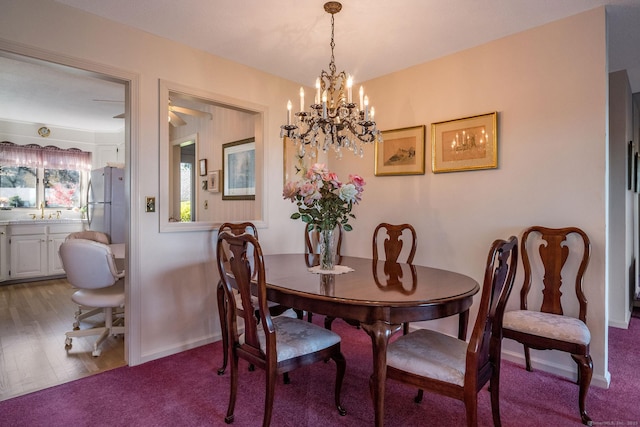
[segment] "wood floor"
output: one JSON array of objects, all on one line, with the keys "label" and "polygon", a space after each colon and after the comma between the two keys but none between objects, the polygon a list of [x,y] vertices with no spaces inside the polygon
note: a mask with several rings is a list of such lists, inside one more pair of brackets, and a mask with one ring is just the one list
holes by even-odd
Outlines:
[{"label": "wood floor", "polygon": [[[108,337],[101,347],[103,353],[98,357],[91,357],[92,345],[96,337],[73,338],[73,344],[70,350],[65,350],[65,332],[71,330],[76,306],[71,300],[72,288],[65,279],[5,285],[0,285],[0,401],[13,397],[74,380],[86,376],[125,365],[123,337]],[[81,330],[103,322],[103,317],[99,315],[81,322]]]}]

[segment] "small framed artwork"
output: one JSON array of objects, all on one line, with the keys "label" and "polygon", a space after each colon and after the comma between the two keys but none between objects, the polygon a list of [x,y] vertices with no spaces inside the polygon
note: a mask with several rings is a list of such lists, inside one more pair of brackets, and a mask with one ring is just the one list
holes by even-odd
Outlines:
[{"label": "small framed artwork", "polygon": [[255,138],[251,138],[224,144],[222,145],[223,165],[222,173],[223,177],[223,200],[255,200]]},{"label": "small framed artwork", "polygon": [[497,112],[435,123],[431,124],[432,169],[434,173],[497,168]]},{"label": "small framed artwork", "polygon": [[207,174],[207,159],[201,159],[199,162],[199,175],[202,176],[206,176]]},{"label": "small framed artwork", "polygon": [[294,145],[292,140],[287,137],[283,137],[283,184],[289,181],[298,181],[305,175],[307,171],[317,159],[317,147],[313,148],[308,145],[304,145],[301,143]]},{"label": "small framed artwork", "polygon": [[211,172],[208,175],[208,191],[214,193],[219,193],[220,191],[220,172],[221,171],[218,170]]},{"label": "small framed artwork", "polygon": [[383,142],[376,141],[375,146],[375,167],[374,172],[376,176],[395,175],[416,175],[425,173],[425,125],[391,130],[382,132]]}]

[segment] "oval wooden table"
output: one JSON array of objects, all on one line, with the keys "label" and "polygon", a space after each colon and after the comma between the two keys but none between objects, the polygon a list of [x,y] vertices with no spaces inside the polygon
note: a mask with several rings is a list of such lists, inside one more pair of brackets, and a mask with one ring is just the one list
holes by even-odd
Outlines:
[{"label": "oval wooden table", "polygon": [[341,257],[340,264],[354,270],[341,274],[320,274],[308,271],[313,262],[306,254],[282,254],[264,256],[268,299],[283,305],[310,312],[340,318],[346,318],[359,321],[362,327],[371,337],[373,349],[372,395],[375,411],[375,426],[382,426],[384,421],[384,397],[386,374],[386,352],[389,337],[400,328],[402,323],[429,320],[460,314],[459,327],[459,338],[466,339],[468,312],[474,296],[479,290],[479,284],[472,278],[455,272],[415,265],[378,262],[368,259],[352,257]]}]

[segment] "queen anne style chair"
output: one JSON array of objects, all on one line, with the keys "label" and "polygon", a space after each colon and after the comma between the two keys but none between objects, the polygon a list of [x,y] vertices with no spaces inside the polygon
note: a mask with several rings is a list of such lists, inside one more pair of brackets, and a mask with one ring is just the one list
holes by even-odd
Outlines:
[{"label": "queen anne style chair", "polygon": [[[522,235],[521,248],[524,271],[524,280],[520,295],[520,310],[505,312],[504,323],[504,337],[515,340],[523,344],[527,372],[532,370],[529,348],[541,350],[551,349],[570,353],[578,367],[579,407],[582,423],[589,426],[593,423],[586,411],[586,397],[592,376],[593,365],[589,350],[590,340],[590,332],[586,324],[587,301],[583,292],[583,277],[590,258],[590,241],[585,232],[575,227],[553,229],[534,225],[526,230]],[[577,317],[571,316],[563,311],[562,301],[569,302],[561,291],[563,279],[574,283],[574,291],[578,307]],[[542,289],[542,304],[539,311],[529,310],[528,297],[533,283]],[[578,258],[579,264],[573,277],[562,277],[570,270],[564,266],[570,256]]]},{"label": "queen anne style chair", "polygon": [[[372,265],[374,277],[377,277],[377,264],[379,259],[383,259],[385,266],[385,273],[395,270],[397,263],[402,262],[412,265],[417,247],[417,235],[413,226],[409,224],[404,224],[394,225],[386,223],[380,223],[375,229],[373,235],[373,260]],[[325,317],[325,327],[331,330],[331,324],[335,318],[331,317]],[[359,323],[350,319],[343,319],[348,323],[359,328]],[[403,328],[404,334],[408,333],[409,327],[409,323],[404,323]],[[383,241],[379,236],[386,230],[386,236]],[[410,245],[406,246],[403,251],[404,244],[410,241]],[[385,257],[378,256],[381,251]]]},{"label": "queen anne style chair", "polygon": [[114,257],[108,245],[90,240],[72,238],[65,241],[59,248],[59,252],[69,283],[78,289],[72,296],[72,300],[81,306],[94,307],[100,309],[104,314],[105,323],[103,327],[97,327],[81,330],[74,330],[66,333],[65,348],[70,349],[72,345],[72,338],[99,335],[98,339],[94,343],[92,355],[98,357],[101,353],[100,345],[110,335],[125,334],[125,328],[121,323],[123,319],[119,318],[114,319],[114,309],[123,308],[125,302],[124,273],[117,270]]},{"label": "queen anne style chair", "polygon": [[[233,422],[238,383],[238,359],[241,358],[266,371],[266,383],[263,427],[269,426],[271,418],[277,375],[288,372],[299,367],[331,358],[335,361],[337,368],[335,388],[335,404],[341,416],[347,414],[340,403],[340,393],[346,367],[346,361],[340,350],[341,341],[340,336],[331,331],[300,319],[282,316],[272,318],[269,310],[266,292],[265,269],[262,251],[257,239],[249,233],[238,235],[228,232],[223,232],[218,235],[217,248],[217,265],[226,299],[230,301],[234,299],[233,293],[235,288],[239,291],[244,323],[244,334],[240,335],[238,331],[236,311],[226,310],[227,335],[230,341],[231,378],[229,403],[225,423]],[[254,287],[257,299],[252,296],[251,287]]]},{"label": "queen anne style chair", "polygon": [[494,241],[489,252],[485,269],[481,300],[479,305],[477,317],[469,343],[442,333],[425,329],[419,329],[402,336],[389,345],[387,355],[387,378],[399,381],[420,388],[415,400],[418,404],[422,399],[424,390],[455,398],[465,402],[467,426],[477,426],[477,394],[489,380],[490,386],[493,421],[495,426],[501,426],[499,406],[499,381],[501,354],[502,322],[506,303],[512,288],[517,266],[518,248],[517,238],[513,235],[508,241],[500,240]]},{"label": "queen anne style chair", "polygon": [[[225,312],[229,309],[223,288],[223,284],[221,280],[218,284],[217,295],[220,320],[223,339],[223,363],[222,367],[218,369],[218,375],[223,375],[226,369],[228,362],[228,357],[229,337],[225,334],[227,330]],[[219,232],[227,231],[235,235],[239,235],[248,232],[258,239],[258,234],[257,229],[253,223],[249,222],[241,222],[239,223],[224,223],[219,227]],[[286,312],[289,308],[272,302],[268,302],[269,311],[272,316],[277,316]],[[238,316],[242,317],[243,313],[243,309],[239,292],[236,289],[233,293],[234,297],[231,301],[235,301],[235,309]],[[223,250],[222,255],[224,262],[228,262],[228,247],[223,246]],[[289,383],[289,377],[285,375],[285,383]],[[302,313],[297,313],[299,318],[302,318]],[[253,365],[250,365],[250,370],[253,370]],[[256,299],[254,296],[254,303]]]}]

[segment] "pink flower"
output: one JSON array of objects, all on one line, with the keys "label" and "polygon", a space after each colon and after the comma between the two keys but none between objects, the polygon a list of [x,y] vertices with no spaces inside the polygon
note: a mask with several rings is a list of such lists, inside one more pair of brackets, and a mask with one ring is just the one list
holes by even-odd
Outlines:
[{"label": "pink flower", "polygon": [[364,180],[361,176],[354,174],[350,174],[349,177],[349,181],[355,185],[359,192],[362,192],[363,190],[364,185],[366,184]]},{"label": "pink flower", "polygon": [[284,199],[288,199],[292,201],[295,201],[295,197],[297,193],[297,187],[295,182],[287,182],[283,190],[283,197]]}]

